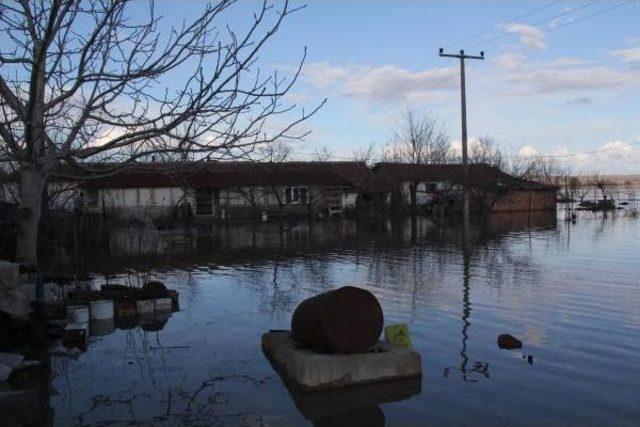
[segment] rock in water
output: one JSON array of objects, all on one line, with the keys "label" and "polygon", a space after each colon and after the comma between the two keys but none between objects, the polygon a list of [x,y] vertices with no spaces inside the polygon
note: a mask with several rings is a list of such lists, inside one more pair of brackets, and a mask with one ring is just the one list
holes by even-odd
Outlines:
[{"label": "rock in water", "polygon": [[502,349],[508,349],[506,350],[517,349],[522,348],[522,342],[516,338],[509,334],[503,334],[498,337],[498,347]]},{"label": "rock in water", "polygon": [[297,306],[292,318],[292,338],[299,343],[321,351],[336,351],[344,353],[357,353],[369,350],[377,341],[382,331],[383,323],[383,315],[381,307],[375,296],[367,290],[351,286],[347,286],[306,299]]}]

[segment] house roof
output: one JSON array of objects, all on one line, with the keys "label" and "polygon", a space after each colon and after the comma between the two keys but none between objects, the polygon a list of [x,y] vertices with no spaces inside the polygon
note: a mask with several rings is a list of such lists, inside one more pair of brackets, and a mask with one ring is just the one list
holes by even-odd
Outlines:
[{"label": "house roof", "polygon": [[364,162],[283,162],[275,163],[240,161],[205,161],[201,162],[143,163],[111,173],[106,176],[100,176],[99,171],[105,171],[118,165],[111,164],[92,165],[91,169],[96,170],[96,175],[67,168],[63,174],[68,179],[82,180],[82,186],[89,188],[141,188],[187,186],[193,188],[203,188],[207,187],[218,188],[247,186],[298,185],[354,186],[363,187],[367,182],[377,179]]},{"label": "house roof", "polygon": [[[373,168],[374,173],[378,174],[395,183],[411,181],[423,181],[463,183],[463,168],[461,164],[415,164],[383,162],[376,164]],[[519,178],[505,173],[496,167],[485,164],[469,164],[469,181],[471,185],[476,187],[493,188],[500,185],[513,189],[534,190],[553,190],[555,187],[532,181]]]}]

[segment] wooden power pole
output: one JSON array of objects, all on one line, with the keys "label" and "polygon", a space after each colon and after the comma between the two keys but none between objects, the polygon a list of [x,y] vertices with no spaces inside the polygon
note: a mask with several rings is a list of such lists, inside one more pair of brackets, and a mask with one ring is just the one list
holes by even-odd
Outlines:
[{"label": "wooden power pole", "polygon": [[441,57],[460,58],[461,94],[461,112],[462,134],[462,153],[463,175],[463,219],[464,225],[469,225],[469,197],[468,193],[469,181],[468,154],[467,147],[467,133],[466,110],[465,76],[465,59],[475,59],[484,60],[484,51],[481,51],[479,56],[470,55],[466,55],[464,50],[460,50],[459,54],[446,54],[441,47],[439,50],[439,56]]}]

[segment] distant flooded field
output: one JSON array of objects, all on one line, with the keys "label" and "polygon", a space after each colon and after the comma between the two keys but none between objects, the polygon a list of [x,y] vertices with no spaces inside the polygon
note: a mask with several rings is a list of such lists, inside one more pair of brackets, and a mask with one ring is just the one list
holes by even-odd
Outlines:
[{"label": "distant flooded field", "polygon": [[[180,292],[180,311],[154,327],[116,329],[91,339],[88,351],[75,357],[53,352],[49,404],[54,425],[234,425],[241,426],[352,425],[508,425],[529,426],[552,425],[637,426],[640,410],[640,221],[631,217],[581,211],[575,224],[564,221],[564,214],[497,215],[486,226],[473,226],[466,246],[458,226],[437,227],[427,220],[371,224],[340,222],[289,225],[269,224],[227,227],[203,227],[186,231],[114,229],[107,256],[103,248],[82,254],[86,261],[74,265],[73,254],[58,253],[49,266],[50,273],[68,274],[75,268],[90,272],[93,283],[137,283],[153,276]],[[408,323],[414,347],[422,355],[423,377],[418,384],[390,384],[353,393],[310,396],[291,395],[262,353],[259,338],[269,329],[288,329],[292,312],[303,298],[350,283],[370,289],[382,303],[386,324]],[[496,341],[505,332],[523,340],[523,350],[500,350]]]}]

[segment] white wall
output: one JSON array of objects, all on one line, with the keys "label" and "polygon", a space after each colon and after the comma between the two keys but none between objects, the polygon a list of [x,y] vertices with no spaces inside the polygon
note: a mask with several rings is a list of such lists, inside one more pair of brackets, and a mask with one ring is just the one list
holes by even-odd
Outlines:
[{"label": "white wall", "polygon": [[344,192],[342,195],[342,208],[345,209],[355,209],[358,195],[358,193]]},{"label": "white wall", "polygon": [[117,208],[140,207],[168,207],[176,205],[185,197],[185,193],[183,189],[175,187],[161,187],[157,188],[128,188],[102,189],[98,191],[98,204],[101,206],[103,198],[107,207]]},{"label": "white wall", "polygon": [[[433,193],[427,191],[427,187],[429,184],[433,184],[433,182],[419,182],[416,191],[416,203],[419,205],[427,204],[431,202],[433,198]],[[411,204],[411,193],[410,188],[412,184],[411,182],[403,182],[401,187],[401,191],[404,199],[407,204]],[[443,190],[447,188],[447,184],[443,182],[435,182],[437,191]]]}]

